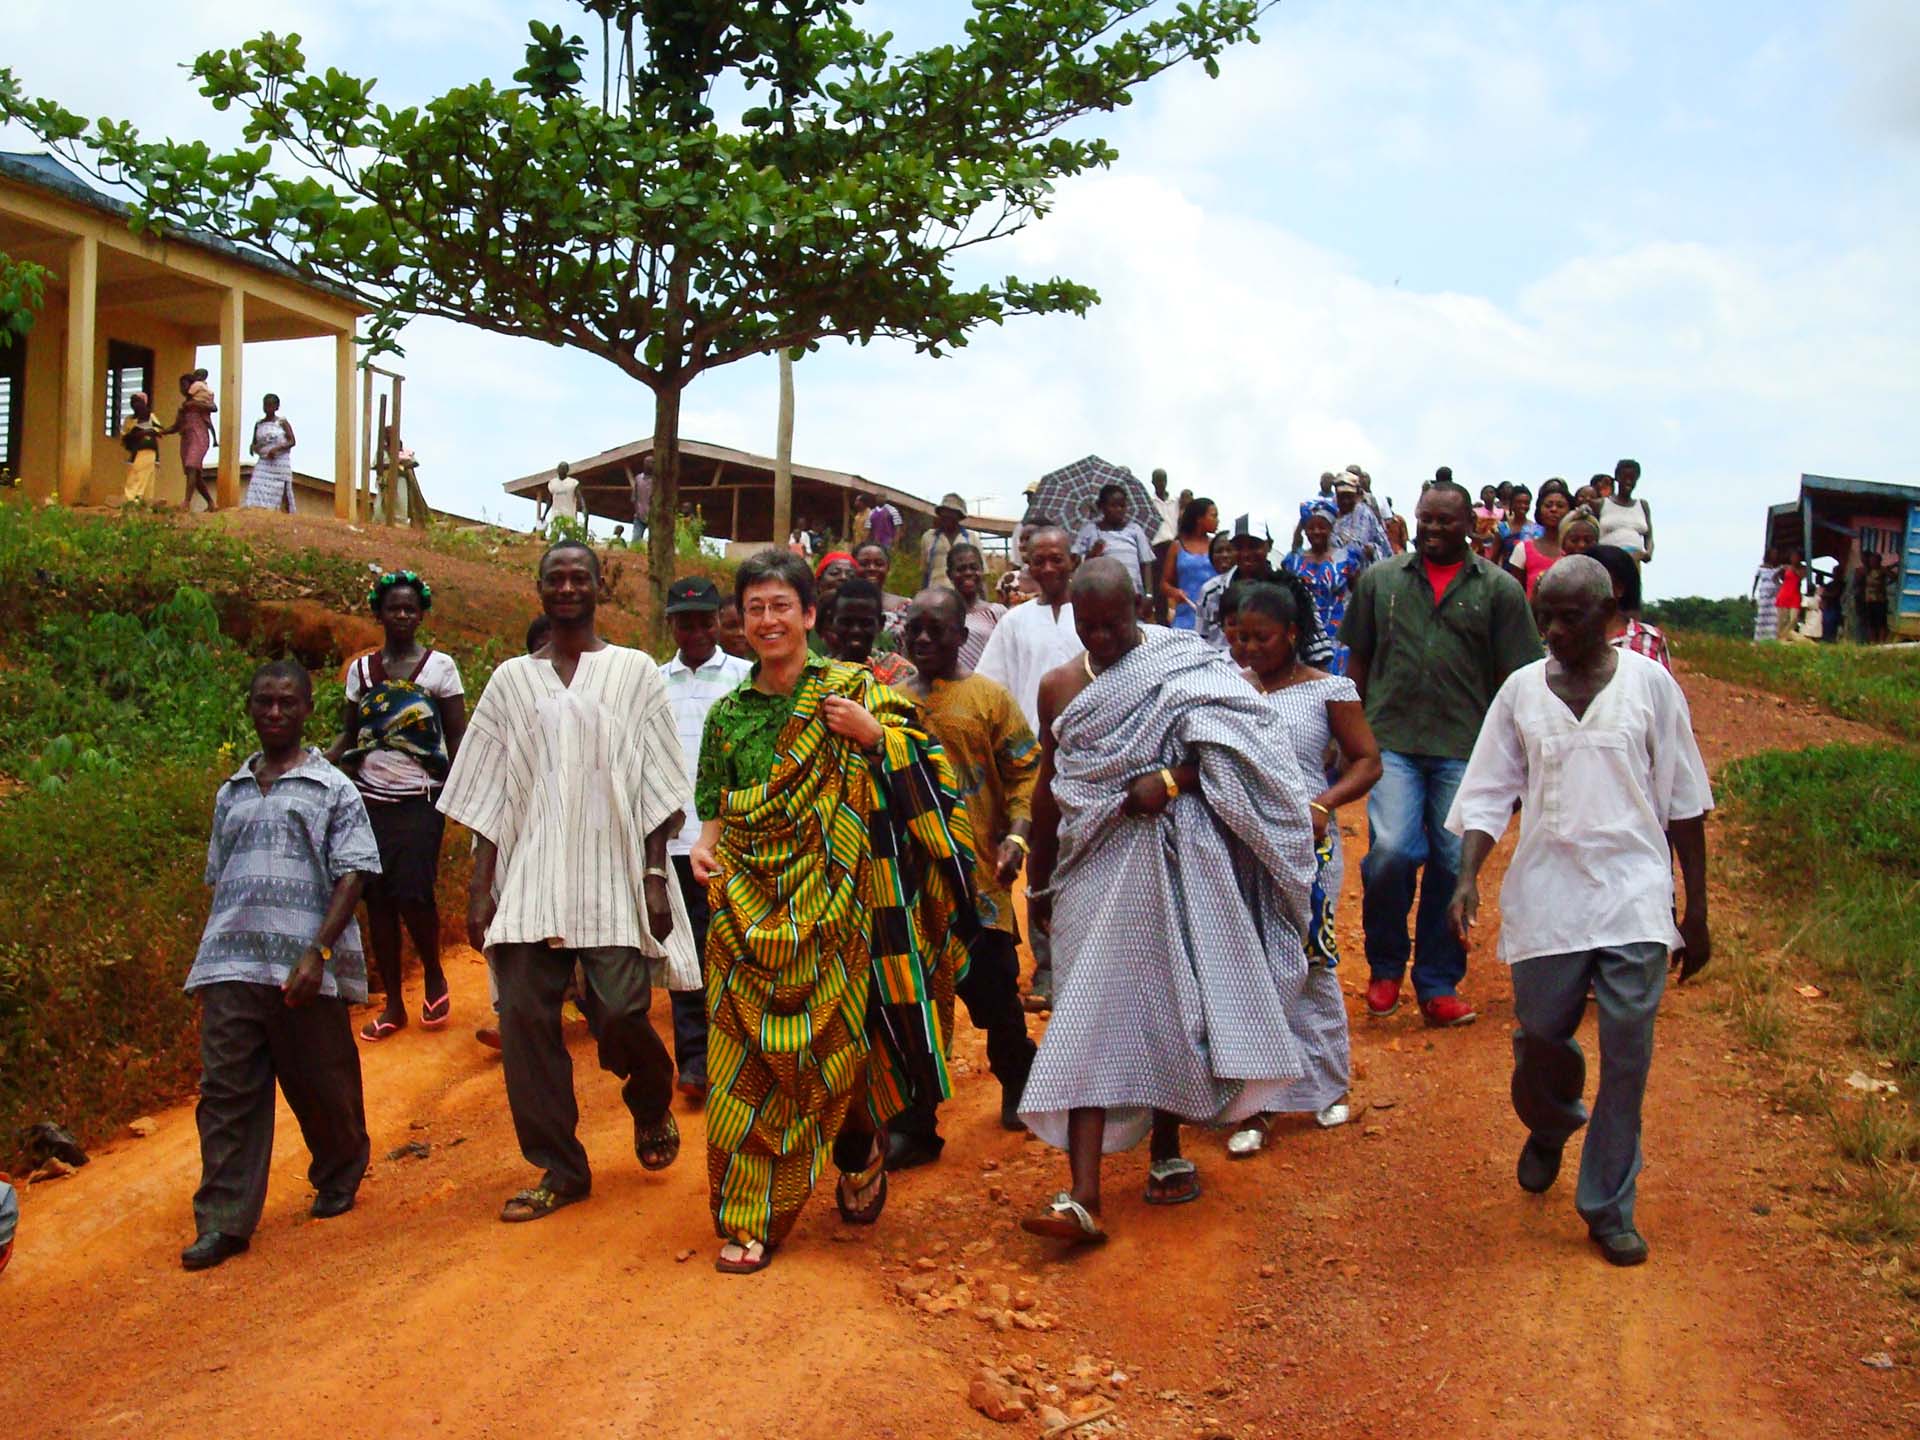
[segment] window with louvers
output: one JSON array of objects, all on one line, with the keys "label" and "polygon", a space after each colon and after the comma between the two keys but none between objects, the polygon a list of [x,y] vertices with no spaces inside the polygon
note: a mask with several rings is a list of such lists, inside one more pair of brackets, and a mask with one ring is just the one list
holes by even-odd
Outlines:
[{"label": "window with louvers", "polygon": [[9,344],[0,348],[0,469],[16,475],[19,470],[24,403],[25,337],[16,335]]},{"label": "window with louvers", "polygon": [[105,432],[116,437],[131,413],[129,402],[133,394],[143,391],[152,397],[155,362],[154,352],[150,349],[111,339],[108,346],[108,364],[105,389],[106,393]]}]

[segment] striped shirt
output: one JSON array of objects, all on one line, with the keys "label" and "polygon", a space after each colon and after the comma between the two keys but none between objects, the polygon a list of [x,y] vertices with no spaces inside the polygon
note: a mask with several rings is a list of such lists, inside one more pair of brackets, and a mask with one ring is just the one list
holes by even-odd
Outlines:
[{"label": "striped shirt", "polygon": [[664,946],[650,935],[644,904],[645,837],[693,801],[664,680],[656,663],[643,652],[611,645],[581,654],[571,685],[563,685],[551,660],[525,656],[509,659],[495,671],[476,708],[438,804],[444,814],[496,845],[498,904],[485,944],[546,944],[573,949],[620,946],[666,961],[664,980],[670,989],[697,989],[700,971],[678,885],[667,885],[674,926]]},{"label": "striped shirt", "polygon": [[[695,784],[706,717],[717,699],[749,679],[752,663],[717,650],[699,669],[689,667],[678,653],[663,668],[689,786]],[[688,855],[701,830],[701,822],[689,804],[686,822],[677,836],[669,842],[669,854],[680,856]]]},{"label": "striped shirt", "polygon": [[[300,764],[273,781],[263,795],[253,769],[257,753],[227,778],[216,798],[204,880],[214,891],[209,917],[185,986],[188,991],[216,983],[239,982],[283,987],[323,922],[337,881],[354,871],[377,875],[383,868],[367,812],[354,783],[310,746]],[[333,947],[333,957],[324,970],[319,994],[358,1003],[367,1000],[366,969],[357,922],[350,919]]]}]

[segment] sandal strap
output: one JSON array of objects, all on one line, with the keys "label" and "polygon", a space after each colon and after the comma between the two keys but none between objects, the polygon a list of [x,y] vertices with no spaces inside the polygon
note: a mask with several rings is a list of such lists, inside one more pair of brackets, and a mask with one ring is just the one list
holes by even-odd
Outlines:
[{"label": "sandal strap", "polygon": [[1089,1234],[1099,1233],[1099,1227],[1088,1210],[1078,1202],[1074,1200],[1069,1192],[1062,1191],[1058,1193],[1049,1208],[1052,1213],[1059,1215],[1071,1215],[1084,1231]]},{"label": "sandal strap", "polygon": [[1197,1167],[1192,1161],[1184,1157],[1175,1157],[1169,1159],[1153,1162],[1148,1171],[1150,1180],[1160,1183],[1197,1174]]}]

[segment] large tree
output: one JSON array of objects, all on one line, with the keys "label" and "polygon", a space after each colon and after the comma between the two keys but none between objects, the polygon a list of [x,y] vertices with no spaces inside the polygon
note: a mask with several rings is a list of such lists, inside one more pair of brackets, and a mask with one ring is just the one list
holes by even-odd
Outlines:
[{"label": "large tree", "polygon": [[[418,107],[379,104],[372,79],[309,70],[297,36],[268,35],[197,58],[191,71],[216,110],[243,110],[245,146],[220,155],[197,141],[145,141],[125,122],[86,120],[24,90],[12,70],[0,67],[0,115],[25,124],[60,155],[136,196],[134,225],[201,229],[267,249],[305,274],[349,290],[372,308],[371,351],[396,350],[395,335],[413,316],[435,316],[598,354],[650,389],[656,400],[650,567],[657,594],[672,574],[682,392],[700,373],[756,355],[815,348],[824,339],[906,338],[932,356],[965,343],[971,328],[1021,314],[1084,313],[1099,297],[1064,277],[961,286],[953,269],[965,252],[1015,232],[1047,212],[1056,182],[1113,163],[1115,150],[1074,122],[1129,103],[1134,88],[1180,62],[1198,59],[1210,73],[1275,0],[975,0],[961,40],[907,55],[857,23],[858,0],[580,0],[598,45],[537,21],[512,88],[477,80]],[[717,96],[738,101],[724,121]]]}]

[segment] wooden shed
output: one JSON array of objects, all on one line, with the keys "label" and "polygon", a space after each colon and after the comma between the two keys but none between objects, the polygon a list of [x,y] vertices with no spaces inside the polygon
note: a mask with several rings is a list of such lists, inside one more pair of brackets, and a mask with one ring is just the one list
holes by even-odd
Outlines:
[{"label": "wooden shed", "polygon": [[[751,551],[787,537],[773,534],[773,458],[697,440],[681,439],[680,498],[701,520],[705,536],[728,541],[730,550]],[[855,474],[795,463],[792,467],[794,524],[806,521],[842,540],[850,533],[854,494],[863,492],[900,509],[910,532],[922,530],[933,521],[935,502]],[[583,513],[624,524],[634,523],[631,478],[650,462],[654,444],[651,437],[570,462],[570,475],[580,482],[579,499]],[[555,468],[505,482],[507,494],[534,501],[545,499]],[[1011,539],[1015,521],[969,515],[965,524],[985,541],[998,540],[1000,549]]]},{"label": "wooden shed", "polygon": [[1920,638],[1920,486],[1802,473],[1798,499],[1769,507],[1765,545],[1769,548],[1801,550],[1806,559],[1831,559],[1844,575],[1859,567],[1864,551],[1877,551],[1893,566],[1895,586],[1890,593],[1889,629],[1905,637]]}]

